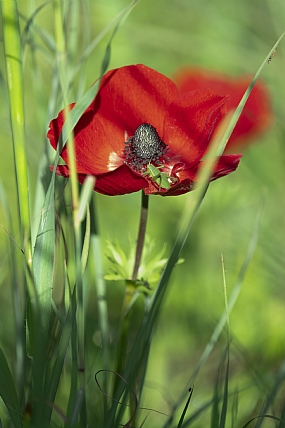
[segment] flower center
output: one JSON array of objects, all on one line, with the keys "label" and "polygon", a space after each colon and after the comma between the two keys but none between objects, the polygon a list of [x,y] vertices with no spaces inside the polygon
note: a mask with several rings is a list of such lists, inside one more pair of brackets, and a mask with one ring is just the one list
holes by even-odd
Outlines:
[{"label": "flower center", "polygon": [[162,158],[168,149],[167,145],[161,140],[155,128],[151,125],[147,123],[144,123],[138,126],[133,136],[131,137],[125,142],[126,146],[124,153],[126,157],[125,163],[131,168],[136,171],[145,170],[147,165],[151,163],[157,164],[163,162]]}]

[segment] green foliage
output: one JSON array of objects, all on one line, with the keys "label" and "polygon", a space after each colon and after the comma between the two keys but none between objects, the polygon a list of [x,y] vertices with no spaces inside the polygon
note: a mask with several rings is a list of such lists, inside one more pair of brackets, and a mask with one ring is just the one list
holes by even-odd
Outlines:
[{"label": "green foliage", "polygon": [[16,428],[19,428],[23,426],[22,421],[20,404],[15,387],[14,382],[5,357],[1,349],[0,350],[0,395],[9,413],[11,420]]},{"label": "green foliage", "polygon": [[[161,273],[167,262],[167,258],[165,258],[166,246],[165,244],[160,250],[157,247],[156,241],[151,239],[148,235],[146,237],[143,254],[140,265],[138,277],[142,284],[146,282],[153,285],[159,280]],[[124,280],[131,279],[132,275],[132,272],[135,260],[135,247],[134,243],[130,238],[129,247],[129,252],[125,253],[118,241],[112,242],[108,240],[106,244],[109,253],[108,258],[111,263],[110,272],[104,275],[104,279],[111,281]],[[180,259],[177,263],[182,263],[184,259]]]},{"label": "green foliage", "polygon": [[[168,427],[209,426],[228,427],[231,413],[231,427],[262,426],[269,423],[284,427],[284,268],[284,125],[283,44],[276,50],[285,19],[283,2],[242,1],[232,5],[222,0],[193,2],[181,0],[147,0],[126,5],[126,1],[81,2],[19,2],[8,0],[1,3],[5,54],[1,70],[1,179],[0,282],[1,306],[0,395],[2,399],[0,414],[2,427],[42,426],[79,427],[153,426]],[[97,92],[99,80],[107,69],[140,61],[169,75],[182,64],[193,64],[237,74],[244,72],[253,74],[263,60],[262,65],[236,111],[223,138],[213,143],[212,156],[222,151],[253,84],[261,72],[270,86],[277,119],[272,132],[256,145],[246,149],[239,170],[233,175],[211,185],[201,208],[213,165],[209,161],[201,173],[201,183],[194,193],[176,198],[152,197],[148,233],[145,245],[137,281],[132,281],[135,252],[134,240],[126,237],[135,235],[138,195],[109,198],[92,194],[94,181],[91,177],[79,189],[75,178],[72,188],[49,171],[53,155],[45,137],[49,120],[68,102],[77,101],[62,132],[62,143],[69,142],[72,129]],[[163,189],[169,189],[172,179],[159,166],[147,165],[147,177]],[[229,301],[223,304],[219,254],[221,250],[225,256]],[[126,292],[134,286],[137,294],[125,311]],[[226,342],[226,364],[222,358],[220,376],[215,382],[217,368]],[[120,356],[123,379],[114,382]],[[265,198],[265,208],[259,206],[263,187],[270,189]],[[231,315],[231,341],[223,333]],[[100,369],[100,389],[93,378]],[[181,252],[185,262],[176,269]],[[189,402],[189,386],[195,386]],[[168,258],[164,241],[171,249]],[[7,126],[11,118],[11,132]]]}]

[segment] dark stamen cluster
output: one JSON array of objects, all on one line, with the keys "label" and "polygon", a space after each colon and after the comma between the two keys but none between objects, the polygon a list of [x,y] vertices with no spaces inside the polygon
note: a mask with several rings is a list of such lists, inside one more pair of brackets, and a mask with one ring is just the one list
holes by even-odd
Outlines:
[{"label": "dark stamen cluster", "polygon": [[126,156],[126,164],[136,171],[140,171],[144,169],[148,164],[153,163],[160,163],[164,161],[160,158],[166,153],[168,149],[166,144],[161,140],[156,130],[151,124],[144,123],[139,125],[134,134],[134,136],[130,137],[126,142],[126,147],[124,153]]}]

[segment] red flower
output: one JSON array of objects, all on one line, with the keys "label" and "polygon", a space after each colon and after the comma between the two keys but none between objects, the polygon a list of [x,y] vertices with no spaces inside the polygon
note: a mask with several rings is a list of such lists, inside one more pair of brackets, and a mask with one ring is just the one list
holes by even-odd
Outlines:
[{"label": "red flower", "polygon": [[[236,109],[243,95],[252,79],[252,76],[231,77],[217,72],[209,71],[198,68],[184,67],[174,74],[173,79],[181,93],[201,89],[208,89],[224,96],[229,94],[230,98],[227,104],[228,111]],[[225,152],[233,152],[237,146],[245,145],[269,128],[273,120],[273,116],[270,104],[269,95],[266,86],[262,83],[259,80],[254,86],[235,128],[234,129]]]},{"label": "red flower", "polygon": [[[97,95],[81,117],[74,130],[74,136],[78,179],[82,183],[87,175],[96,175],[95,190],[106,195],[120,195],[144,189],[146,194],[176,195],[188,192],[192,189],[202,159],[208,148],[212,135],[226,112],[227,97],[222,97],[208,90],[199,90],[180,95],[174,83],[163,75],[143,65],[132,65],[109,71],[103,78]],[[237,168],[241,155],[225,155],[220,157],[213,174],[212,180],[228,174]],[[56,149],[63,124],[63,111],[52,121],[47,135],[52,146]],[[64,147],[60,155],[67,165],[58,165],[56,173],[65,177],[69,176],[67,149]]]}]

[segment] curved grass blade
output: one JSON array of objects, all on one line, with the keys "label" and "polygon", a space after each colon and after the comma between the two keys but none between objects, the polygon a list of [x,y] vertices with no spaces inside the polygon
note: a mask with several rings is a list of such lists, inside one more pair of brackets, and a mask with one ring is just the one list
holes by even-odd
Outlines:
[{"label": "curved grass blade", "polygon": [[[89,56],[94,49],[103,38],[114,26],[119,26],[120,27],[131,11],[139,1],[140,0],[134,0],[132,3],[127,6],[112,20],[109,23],[100,33],[89,45],[85,50],[83,54],[79,63],[74,69],[72,77],[73,78],[76,73],[81,69],[82,64]],[[113,34],[112,37],[113,39]]]},{"label": "curved grass blade", "polygon": [[[22,47],[24,48],[25,45],[29,42],[29,38],[30,32],[34,24],[34,21],[40,11],[46,6],[50,4],[50,3],[51,2],[47,1],[36,8],[36,9],[31,16],[27,19],[26,18],[26,23],[22,32]],[[50,36],[48,36],[50,40],[51,40]]]},{"label": "curved grass blade", "polygon": [[190,393],[185,406],[182,413],[181,417],[178,424],[177,428],[181,428],[183,422],[187,411],[192,397],[193,392],[193,388],[192,387],[189,389],[189,393]]},{"label": "curved grass blade", "polygon": [[23,427],[21,411],[19,402],[17,394],[12,376],[5,357],[0,347],[0,395],[5,405],[10,416],[11,420],[15,427],[15,428],[19,428]]},{"label": "curved grass blade", "polygon": [[261,420],[268,418],[266,419],[271,419],[281,422],[285,422],[285,421],[283,421],[279,418],[272,415],[267,414],[263,414],[261,415],[260,415],[249,420],[246,424],[241,427],[243,428],[247,428],[251,423],[257,419],[263,419]]},{"label": "curved grass blade", "polygon": [[109,65],[111,49],[111,44],[116,34],[127,17],[133,8],[139,1],[135,0],[128,6],[119,14],[118,21],[113,32],[106,48],[104,57],[102,62],[101,71],[101,75],[99,79],[94,85],[90,87],[76,103],[75,107],[68,113],[69,119],[69,125],[66,120],[63,126],[60,137],[61,141],[61,146],[63,147],[72,131],[76,125],[83,113],[86,109],[91,103],[98,91],[99,86],[101,78],[106,71]]},{"label": "curved grass blade", "polygon": [[285,32],[283,32],[266,57],[257,71],[254,77],[250,83],[241,100],[232,116],[227,128],[220,142],[219,149],[218,147],[217,154],[218,156],[222,154],[229,139],[238,120],[241,114],[247,100],[256,82],[260,76],[265,66],[268,65],[268,60],[276,50],[278,47],[285,34]]},{"label": "curved grass blade", "polygon": [[34,21],[38,13],[42,10],[44,6],[51,4],[49,0],[48,1],[39,6],[31,16],[32,17],[28,18],[19,12],[19,17],[26,23],[22,35],[22,46],[25,47],[29,40],[28,36],[32,28],[41,39],[41,40],[47,48],[49,52],[39,44],[36,45],[37,49],[44,52],[45,59],[51,60],[50,53],[48,52],[56,53],[56,44],[54,39],[48,31],[44,30],[44,28],[36,25]]},{"label": "curved grass blade", "polygon": [[262,419],[262,415],[265,415],[269,408],[271,404],[273,404],[278,390],[283,383],[285,379],[285,359],[284,359],[281,366],[276,378],[275,382],[260,412],[260,415],[258,415],[258,420],[256,424],[255,428],[259,428],[263,425],[264,419]]}]

